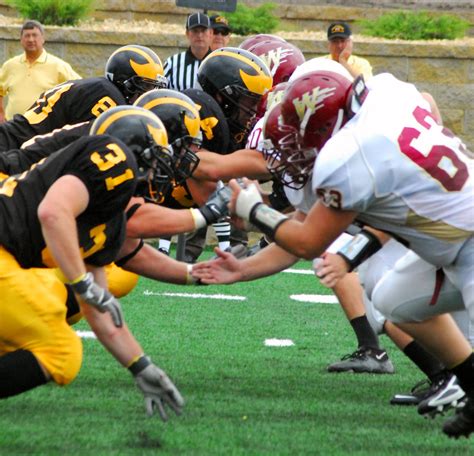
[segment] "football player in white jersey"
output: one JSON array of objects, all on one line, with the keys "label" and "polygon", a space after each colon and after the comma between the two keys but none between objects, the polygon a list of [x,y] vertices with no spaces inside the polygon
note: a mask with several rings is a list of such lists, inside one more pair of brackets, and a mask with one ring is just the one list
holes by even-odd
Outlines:
[{"label": "football player in white jersey", "polygon": [[[447,312],[468,308],[471,321],[474,317],[474,184],[472,164],[461,141],[435,121],[427,101],[413,85],[402,82],[387,73],[370,79],[368,93],[363,90],[363,81],[357,80],[354,84],[330,70],[306,74],[292,82],[286,91],[282,104],[282,124],[293,132],[293,143],[287,139],[278,152],[278,168],[285,171],[284,180],[285,185],[301,188],[310,181],[310,191],[319,197],[305,218],[297,213],[291,219],[263,204],[257,186],[249,181],[229,183],[235,192],[230,208],[239,218],[256,226],[272,238],[285,254],[289,252],[296,257],[311,259],[320,256],[335,239],[355,220],[390,234],[402,240],[425,261],[442,268],[449,279],[462,295],[462,300],[453,301],[441,309],[436,306],[408,306],[403,309],[381,309],[385,314],[420,341],[457,376],[467,398],[466,405],[444,423],[443,430],[451,438],[474,433],[474,357],[471,346]],[[258,267],[252,269],[247,262],[244,273],[227,254],[223,254],[221,264],[203,268],[202,280],[211,283],[261,277]],[[363,244],[355,257],[365,253]]]}]

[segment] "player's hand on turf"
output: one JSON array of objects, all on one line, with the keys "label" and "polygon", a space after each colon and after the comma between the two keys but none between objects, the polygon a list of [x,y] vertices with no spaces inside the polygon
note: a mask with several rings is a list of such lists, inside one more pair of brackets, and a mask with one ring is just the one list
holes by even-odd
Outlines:
[{"label": "player's hand on turf", "polygon": [[224,251],[218,248],[214,248],[217,258],[209,261],[197,263],[193,265],[192,272],[193,277],[200,279],[202,283],[209,284],[228,284],[243,280],[243,269],[242,264],[232,253]]},{"label": "player's hand on turf", "polygon": [[348,271],[348,267],[347,263],[340,255],[328,253],[325,253],[319,258],[313,261],[313,266],[316,276],[319,277],[321,283],[327,287],[332,288],[345,276]]},{"label": "player's hand on turf", "polygon": [[109,312],[115,325],[117,327],[123,327],[123,316],[120,302],[107,290],[98,285],[94,280],[92,273],[88,272],[81,280],[70,285],[74,292],[77,293],[84,302],[95,308],[102,313]]},{"label": "player's hand on turf", "polygon": [[145,406],[148,416],[153,416],[157,410],[163,421],[168,421],[168,415],[165,407],[168,407],[180,416],[184,404],[184,400],[180,393],[164,371],[151,362],[145,368],[135,375],[135,380],[138,387],[143,393],[145,400]]}]

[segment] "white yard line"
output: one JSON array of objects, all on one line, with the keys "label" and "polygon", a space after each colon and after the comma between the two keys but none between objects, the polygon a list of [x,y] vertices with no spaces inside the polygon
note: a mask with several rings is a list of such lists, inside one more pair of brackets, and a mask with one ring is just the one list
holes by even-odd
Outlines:
[{"label": "white yard line", "polygon": [[284,347],[295,346],[294,342],[290,339],[280,339],[273,338],[269,339],[265,339],[264,344],[265,346],[274,347]]},{"label": "white yard line", "polygon": [[97,338],[94,332],[90,331],[87,331],[77,330],[76,333],[80,338],[87,339],[97,339]]},{"label": "white yard line", "polygon": [[215,294],[188,293],[182,293],[160,292],[155,292],[148,290],[146,290],[142,293],[146,296],[156,296],[177,297],[181,297],[197,299],[207,299],[226,300],[243,301],[247,300],[247,297],[235,295]]},{"label": "white yard line", "polygon": [[298,274],[309,275],[314,275],[314,271],[313,270],[301,269],[295,269],[289,268],[284,270],[281,272],[288,273]]},{"label": "white yard line", "polygon": [[336,304],[339,302],[336,297],[337,296],[331,295],[323,295],[303,294],[296,295],[290,295],[290,299],[301,302],[315,303]]}]

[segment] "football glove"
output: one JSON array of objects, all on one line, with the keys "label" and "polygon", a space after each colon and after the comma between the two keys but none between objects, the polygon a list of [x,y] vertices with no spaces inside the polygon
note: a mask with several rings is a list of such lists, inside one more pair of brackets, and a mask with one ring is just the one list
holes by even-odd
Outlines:
[{"label": "football glove", "polygon": [[82,279],[74,283],[69,284],[74,292],[79,295],[84,302],[92,306],[102,313],[109,312],[116,327],[123,327],[123,317],[120,303],[109,291],[99,286],[94,280],[92,273],[88,272]]},{"label": "football glove", "polygon": [[135,377],[136,384],[143,394],[145,399],[145,407],[148,416],[153,416],[156,410],[163,421],[168,421],[168,416],[165,409],[165,405],[169,406],[177,415],[181,414],[184,404],[184,400],[180,393],[164,371],[151,362],[147,356],[143,355],[140,359],[133,364],[129,369]]},{"label": "football glove", "polygon": [[228,205],[232,196],[232,192],[230,188],[219,181],[217,185],[217,189],[210,195],[206,203],[198,209],[198,214],[195,209],[192,210],[197,229],[216,222],[229,215]]}]

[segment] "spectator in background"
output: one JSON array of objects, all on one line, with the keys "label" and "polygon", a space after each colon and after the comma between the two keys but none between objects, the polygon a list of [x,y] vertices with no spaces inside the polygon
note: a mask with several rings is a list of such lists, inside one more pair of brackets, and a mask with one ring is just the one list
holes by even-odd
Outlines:
[{"label": "spectator in background", "polygon": [[370,64],[366,59],[352,55],[353,48],[352,33],[348,24],[342,21],[338,21],[330,24],[327,31],[328,47],[330,54],[325,57],[327,57],[338,62],[346,68],[351,74],[355,78],[361,74],[363,75],[366,81],[372,77],[372,68]]},{"label": "spectator in background", "polygon": [[187,50],[170,56],[165,62],[164,67],[164,74],[169,82],[169,88],[181,91],[187,89],[194,88],[198,69],[201,62],[211,51],[210,47],[212,36],[210,20],[206,14],[200,13],[194,13],[188,16],[186,23],[186,36],[189,42],[189,46]]},{"label": "spectator in background", "polygon": [[[23,25],[21,29],[20,42],[25,52],[7,60],[0,69],[0,122],[11,119],[17,113],[22,114],[31,106],[41,93],[65,81],[82,78],[72,68],[69,64],[57,57],[47,52],[44,48],[45,39],[43,25],[33,20],[28,20]],[[4,109],[3,97],[9,97]]]},{"label": "spectator in background", "polygon": [[228,46],[230,40],[231,34],[231,30],[229,26],[228,20],[224,17],[219,15],[214,15],[210,17],[210,19],[212,32],[211,49],[213,51],[220,48]]}]

